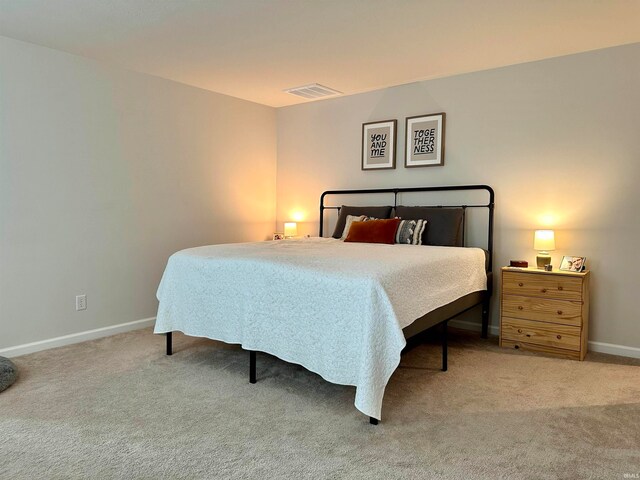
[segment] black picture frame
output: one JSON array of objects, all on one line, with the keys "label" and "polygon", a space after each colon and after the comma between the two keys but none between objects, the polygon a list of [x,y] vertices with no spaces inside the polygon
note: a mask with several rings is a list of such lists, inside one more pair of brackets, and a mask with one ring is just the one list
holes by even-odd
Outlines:
[{"label": "black picture frame", "polygon": [[396,169],[397,119],[365,123],[362,126],[362,133],[361,146],[362,150],[361,161],[361,170],[371,170]]},{"label": "black picture frame", "polygon": [[405,121],[405,168],[440,166],[444,166],[445,144],[445,128],[446,114],[443,112],[438,113],[407,117]]}]

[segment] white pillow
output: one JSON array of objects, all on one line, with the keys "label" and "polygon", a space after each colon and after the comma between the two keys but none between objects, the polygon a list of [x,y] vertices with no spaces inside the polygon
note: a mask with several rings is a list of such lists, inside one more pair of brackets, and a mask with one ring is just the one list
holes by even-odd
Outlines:
[{"label": "white pillow", "polygon": [[351,225],[354,221],[362,221],[367,217],[363,215],[359,216],[347,215],[345,223],[345,225],[342,236],[341,236],[340,240],[344,241],[346,238],[349,232]]}]

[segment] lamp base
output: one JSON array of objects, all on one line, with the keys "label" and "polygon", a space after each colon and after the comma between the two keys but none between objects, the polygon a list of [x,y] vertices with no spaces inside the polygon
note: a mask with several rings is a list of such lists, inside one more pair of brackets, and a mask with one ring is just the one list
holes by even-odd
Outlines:
[{"label": "lamp base", "polygon": [[536,260],[538,269],[544,269],[545,265],[547,265],[551,264],[551,256],[546,252],[541,252],[537,255]]}]

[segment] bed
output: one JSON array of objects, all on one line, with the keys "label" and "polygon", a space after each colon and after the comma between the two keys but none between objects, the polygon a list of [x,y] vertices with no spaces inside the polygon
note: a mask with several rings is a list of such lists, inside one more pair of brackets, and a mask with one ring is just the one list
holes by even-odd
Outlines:
[{"label": "bed", "polygon": [[[170,257],[158,290],[159,309],[154,333],[167,334],[167,355],[172,353],[171,332],[180,331],[191,336],[204,337],[240,345],[250,353],[249,371],[250,383],[256,383],[256,351],[268,353],[288,362],[300,364],[331,382],[356,387],[355,406],[376,424],[381,417],[384,388],[400,361],[400,356],[409,339],[440,323],[443,329],[443,370],[447,369],[446,325],[449,319],[477,305],[482,305],[483,336],[487,333],[489,301],[491,293],[491,266],[494,194],[490,186],[420,187],[389,189],[328,191],[321,195],[319,237],[261,242],[206,246],[179,251]],[[325,212],[333,209],[344,214],[337,219],[344,219],[348,207],[324,205],[326,198],[333,195],[393,195],[393,212],[403,211],[397,197],[405,192],[435,192],[448,190],[483,190],[490,196],[487,203],[460,205],[434,205],[421,208],[450,209],[463,212],[459,243],[465,244],[465,217],[468,209],[488,208],[487,242],[484,248],[454,246],[348,243],[336,238],[323,236]]]}]

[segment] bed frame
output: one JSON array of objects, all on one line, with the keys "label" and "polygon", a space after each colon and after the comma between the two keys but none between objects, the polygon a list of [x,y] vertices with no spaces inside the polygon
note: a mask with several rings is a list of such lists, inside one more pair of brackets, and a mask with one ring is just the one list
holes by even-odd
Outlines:
[{"label": "bed frame", "polygon": [[[320,198],[320,215],[319,236],[322,237],[324,232],[324,218],[325,210],[335,210],[339,213],[341,206],[325,206],[325,197],[332,195],[352,195],[393,194],[393,206],[398,207],[398,194],[420,192],[459,191],[479,190],[488,192],[488,200],[486,204],[454,204],[420,205],[435,208],[463,208],[463,246],[467,246],[465,242],[466,213],[467,209],[488,209],[487,242],[486,248],[487,256],[486,268],[487,274],[487,290],[469,294],[424,315],[402,330],[407,341],[416,338],[430,328],[440,325],[442,330],[441,338],[442,348],[442,371],[447,371],[448,365],[448,322],[453,318],[481,304],[482,320],[482,338],[487,338],[488,332],[490,301],[493,288],[493,274],[492,270],[493,252],[495,194],[493,189],[486,185],[462,185],[455,186],[410,187],[398,188],[343,190],[332,190],[323,192]],[[249,382],[253,384],[257,382],[256,371],[256,351],[249,351]],[[167,332],[166,337],[166,355],[172,355],[172,332]],[[379,424],[377,419],[370,417],[370,423],[374,425]]]}]

